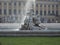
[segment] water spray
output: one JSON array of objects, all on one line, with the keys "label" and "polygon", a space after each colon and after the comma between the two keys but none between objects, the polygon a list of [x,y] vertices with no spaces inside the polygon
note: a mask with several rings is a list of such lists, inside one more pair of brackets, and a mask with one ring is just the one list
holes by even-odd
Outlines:
[{"label": "water spray", "polygon": [[[24,20],[27,18],[29,18],[29,15],[26,13],[30,12],[30,10],[32,7],[32,3],[36,4],[35,3],[35,0],[27,0],[27,1],[24,8],[25,12],[25,14],[22,13],[21,15],[22,19],[20,25],[20,29],[22,24],[23,26],[24,24]],[[22,9],[21,11],[23,12]]]}]

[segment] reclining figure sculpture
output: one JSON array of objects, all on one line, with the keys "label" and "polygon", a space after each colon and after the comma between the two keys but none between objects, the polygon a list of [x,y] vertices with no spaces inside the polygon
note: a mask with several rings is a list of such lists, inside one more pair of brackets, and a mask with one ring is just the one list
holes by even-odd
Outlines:
[{"label": "reclining figure sculpture", "polygon": [[39,18],[36,16],[32,17],[34,16],[31,17],[30,15],[29,19],[26,18],[24,22],[24,26],[23,24],[20,30],[43,30],[41,29],[45,30],[46,26],[42,25],[40,25],[41,23],[40,18]]}]

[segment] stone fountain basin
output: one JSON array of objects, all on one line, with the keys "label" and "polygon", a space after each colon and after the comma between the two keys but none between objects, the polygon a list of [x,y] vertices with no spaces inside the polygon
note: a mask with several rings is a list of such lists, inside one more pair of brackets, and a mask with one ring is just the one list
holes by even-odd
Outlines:
[{"label": "stone fountain basin", "polygon": [[49,29],[60,29],[60,23],[41,23],[40,26],[44,26]]},{"label": "stone fountain basin", "polygon": [[0,29],[19,29],[20,26],[19,23],[0,23]]}]

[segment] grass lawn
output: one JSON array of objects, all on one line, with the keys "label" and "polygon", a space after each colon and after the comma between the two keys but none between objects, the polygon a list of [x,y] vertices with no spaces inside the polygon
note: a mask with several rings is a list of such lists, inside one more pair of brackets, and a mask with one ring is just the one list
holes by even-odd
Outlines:
[{"label": "grass lawn", "polygon": [[0,45],[60,45],[60,37],[0,37],[0,42],[1,44]]}]

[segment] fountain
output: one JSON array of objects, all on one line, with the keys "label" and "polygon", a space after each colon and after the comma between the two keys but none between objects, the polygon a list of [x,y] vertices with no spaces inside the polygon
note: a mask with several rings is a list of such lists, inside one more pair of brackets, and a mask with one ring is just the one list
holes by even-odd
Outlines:
[{"label": "fountain", "polygon": [[[26,0],[26,3],[23,10],[21,7],[21,14],[18,14],[18,16],[14,14],[11,14],[13,15],[3,17],[3,25],[1,22],[0,27],[1,32],[3,28],[3,31],[10,31],[8,30],[13,31],[11,30],[15,31],[19,31],[19,27],[20,29],[23,24],[24,26],[24,20],[27,18],[29,18],[29,15],[26,13],[29,13],[31,8],[32,8],[32,3],[35,3],[35,0]],[[16,17],[20,19],[18,20],[16,20]],[[24,13],[24,11],[25,11],[25,12]],[[19,16],[20,16],[20,17],[19,18]],[[6,18],[6,19],[5,20],[5,18]]]},{"label": "fountain", "polygon": [[[24,21],[25,19],[29,19],[30,14],[28,14],[30,11],[32,7],[32,3],[35,3],[35,0],[27,0],[26,4],[24,8],[26,9],[24,9],[25,11],[25,15],[22,13],[21,17],[23,17],[20,24],[20,29],[22,24],[23,25],[24,25]],[[21,12],[23,12],[22,9]]]},{"label": "fountain", "polygon": [[[39,15],[38,16],[34,14],[33,16],[31,13],[32,13],[31,8],[32,8],[32,4],[34,5],[34,9],[35,9],[35,0],[27,0],[26,5],[25,5],[25,15],[23,15],[23,13],[22,14],[21,17],[23,17],[23,19],[21,20],[20,26],[21,30],[41,30],[42,29],[45,30],[45,28],[47,29],[44,25],[40,25],[41,21],[40,21],[40,16]],[[34,18],[34,20],[33,19]],[[23,11],[22,11],[23,12]],[[22,25],[23,25],[23,26]],[[34,25],[35,25],[35,26]],[[36,26],[37,25],[37,26]],[[22,26],[22,27],[21,27]]]},{"label": "fountain", "polygon": [[[0,30],[3,30],[3,31],[19,31],[19,30],[41,30],[42,29],[45,30],[46,27],[44,25],[40,25],[42,23],[40,22],[40,16],[39,15],[38,16],[35,14],[35,12],[33,12],[34,13],[34,15],[32,15],[32,11],[31,10],[32,10],[32,7],[34,8],[34,11],[35,11],[35,0],[26,0],[25,5],[24,5],[24,9],[23,8],[21,8],[21,14],[18,15],[18,16],[13,13],[11,16],[6,16],[3,18],[3,22],[4,22],[4,24],[0,24]],[[16,16],[18,19],[16,19]],[[33,18],[35,19],[33,20]],[[24,11],[25,11],[25,12]],[[19,17],[20,16],[20,17]],[[4,18],[5,18],[5,19]],[[19,20],[18,20],[19,19]],[[34,21],[35,20],[35,21]]]},{"label": "fountain", "polygon": [[[24,9],[21,9],[21,15],[19,14],[21,17],[20,17],[21,19],[18,20],[18,21],[15,19],[15,15],[13,14],[11,17],[8,17],[8,18],[6,17],[4,17],[7,18],[9,23],[5,23],[4,24],[2,23],[0,24],[0,36],[60,36],[60,24],[59,23],[58,24],[57,23],[53,23],[53,24],[52,23],[41,23],[41,21],[40,21],[40,16],[39,15],[37,15],[34,13],[34,15],[31,14],[32,13],[31,8],[32,8],[32,3],[34,5],[34,9],[35,9],[35,0],[27,0],[25,5],[25,4]],[[10,23],[11,20],[13,21],[13,23]],[[13,19],[11,19],[11,17],[13,17]],[[18,18],[19,18],[19,15]],[[19,22],[17,23],[17,22]],[[54,29],[52,30],[52,29]],[[25,12],[24,11],[25,11]],[[10,19],[9,19],[10,18]],[[7,21],[7,20],[6,20]],[[56,30],[55,29],[56,29]],[[58,30],[57,29],[58,29]]]}]

